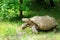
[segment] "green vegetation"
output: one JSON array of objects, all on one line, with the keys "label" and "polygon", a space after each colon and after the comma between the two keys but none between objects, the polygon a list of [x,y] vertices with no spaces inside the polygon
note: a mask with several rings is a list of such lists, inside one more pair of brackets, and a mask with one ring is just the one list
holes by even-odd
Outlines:
[{"label": "green vegetation", "polygon": [[[54,8],[49,5],[49,1],[47,0],[44,1],[47,3],[41,4],[42,3],[38,4],[40,3],[30,2],[30,0],[23,0],[23,4],[21,5],[19,2],[19,0],[0,0],[0,40],[60,40],[60,0],[54,0],[55,6]],[[19,12],[21,8],[23,11],[23,16],[28,18],[34,16],[39,15],[37,16],[41,16],[48,15],[53,17],[56,18],[56,19],[58,23],[58,30],[57,31],[59,32],[55,33],[53,31],[51,32],[46,32],[48,33],[44,32],[39,32],[41,33],[37,34],[32,33],[31,29],[29,28],[24,29],[26,30],[21,30],[21,27],[20,27],[23,22],[20,20],[20,13]],[[34,1],[35,0],[33,0],[33,1]]]}]

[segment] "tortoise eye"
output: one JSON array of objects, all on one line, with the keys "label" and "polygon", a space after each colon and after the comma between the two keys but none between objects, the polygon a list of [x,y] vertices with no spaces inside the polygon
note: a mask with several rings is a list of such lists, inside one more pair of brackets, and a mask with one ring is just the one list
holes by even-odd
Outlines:
[{"label": "tortoise eye", "polygon": [[30,25],[31,24],[27,24],[28,28]]}]

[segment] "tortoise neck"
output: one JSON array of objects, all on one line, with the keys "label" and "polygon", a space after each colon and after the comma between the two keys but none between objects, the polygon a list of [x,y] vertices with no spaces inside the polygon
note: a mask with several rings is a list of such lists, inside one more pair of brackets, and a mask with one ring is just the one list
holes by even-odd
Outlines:
[{"label": "tortoise neck", "polygon": [[30,26],[37,25],[35,22],[31,21],[31,20],[30,18],[28,24],[32,25]]}]

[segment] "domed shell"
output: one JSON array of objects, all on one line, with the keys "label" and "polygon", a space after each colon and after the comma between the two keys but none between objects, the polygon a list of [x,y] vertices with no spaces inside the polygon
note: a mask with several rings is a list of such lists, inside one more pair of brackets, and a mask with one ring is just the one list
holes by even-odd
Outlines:
[{"label": "domed shell", "polygon": [[48,16],[35,16],[29,19],[31,20],[31,21],[38,25],[39,29],[43,30],[47,30],[51,29],[51,28],[56,26],[57,24],[56,20],[52,17]]}]

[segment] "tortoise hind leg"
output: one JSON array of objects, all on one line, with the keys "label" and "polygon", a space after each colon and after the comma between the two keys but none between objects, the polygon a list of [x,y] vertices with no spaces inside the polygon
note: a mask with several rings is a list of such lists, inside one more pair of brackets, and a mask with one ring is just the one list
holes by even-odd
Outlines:
[{"label": "tortoise hind leg", "polygon": [[56,32],[57,32],[57,28],[58,30],[57,26],[57,24],[54,28],[53,26],[53,31]]}]

